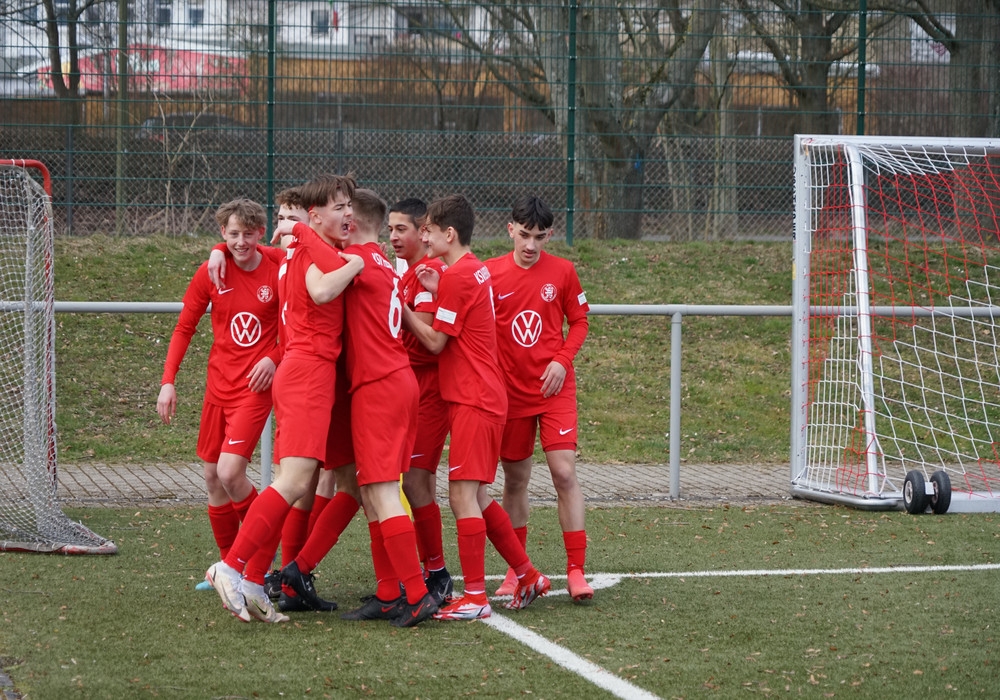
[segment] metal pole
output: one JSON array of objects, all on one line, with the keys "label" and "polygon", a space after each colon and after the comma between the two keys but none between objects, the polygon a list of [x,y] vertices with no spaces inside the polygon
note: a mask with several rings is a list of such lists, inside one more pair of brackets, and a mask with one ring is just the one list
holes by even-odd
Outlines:
[{"label": "metal pole", "polygon": [[867,0],[860,0],[859,11],[858,67],[857,72],[857,118],[856,131],[857,135],[865,135],[865,114],[866,66],[867,26]]},{"label": "metal pole", "polygon": [[681,330],[683,315],[679,312],[675,312],[671,318],[671,343],[670,382],[670,433],[669,437],[670,469],[670,499],[679,499],[680,452],[681,426],[681,394],[682,390],[681,379]]},{"label": "metal pole", "polygon": [[567,141],[566,184],[566,239],[567,245],[573,246],[574,228],[575,198],[575,159],[576,71],[577,54],[576,43],[577,17],[578,4],[577,0],[569,0],[567,92]]}]

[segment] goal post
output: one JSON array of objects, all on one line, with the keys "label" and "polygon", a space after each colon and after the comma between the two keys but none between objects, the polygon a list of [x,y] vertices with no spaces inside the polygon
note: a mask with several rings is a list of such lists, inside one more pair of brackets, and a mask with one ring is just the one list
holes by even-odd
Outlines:
[{"label": "goal post", "polygon": [[795,232],[793,280],[791,481],[793,496],[865,508],[977,512],[1000,512],[1000,195],[1000,140],[971,139],[811,136],[795,136]]},{"label": "goal post", "polygon": [[41,162],[25,160],[0,160],[0,393],[0,550],[47,552],[70,554],[111,554],[117,551],[115,544],[67,518],[57,500],[55,396],[54,246],[49,172]]}]

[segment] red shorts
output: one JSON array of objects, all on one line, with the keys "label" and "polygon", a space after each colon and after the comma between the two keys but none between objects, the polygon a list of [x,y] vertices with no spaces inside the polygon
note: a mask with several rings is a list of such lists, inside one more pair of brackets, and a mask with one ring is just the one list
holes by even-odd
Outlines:
[{"label": "red shorts", "polygon": [[326,455],[327,435],[333,406],[336,365],[327,360],[316,359],[294,356],[283,358],[276,371],[272,388],[276,421],[280,429],[280,454],[276,453],[279,460],[285,457],[303,457],[324,461]]},{"label": "red shorts", "polygon": [[438,378],[438,368],[436,364],[429,366],[422,366],[414,371],[420,391],[417,419],[417,429],[409,467],[436,472],[440,462],[445,442],[450,429],[449,406],[441,397]]},{"label": "red shorts", "polygon": [[418,385],[410,367],[404,367],[379,380],[367,383],[357,388],[352,395],[352,429],[355,447],[357,481],[360,486],[378,483],[397,481],[402,473],[408,470],[417,423]]},{"label": "red shorts", "polygon": [[335,395],[327,437],[325,458],[322,465],[323,469],[332,470],[355,462],[354,445],[351,426],[352,416],[352,398],[349,391],[349,379],[344,363],[338,363],[338,370],[335,385]]},{"label": "red shorts", "polygon": [[260,393],[248,393],[243,401],[234,405],[221,405],[212,403],[206,399],[203,403],[196,451],[199,458],[208,463],[217,463],[222,452],[240,455],[249,460],[260,438],[272,407],[271,391]]},{"label": "red shorts", "polygon": [[575,397],[568,401],[561,401],[556,405],[552,405],[547,412],[540,415],[509,419],[504,428],[501,444],[500,456],[505,461],[520,461],[533,455],[535,445],[536,427],[538,425],[542,449],[546,452],[558,450],[577,450],[577,409]]},{"label": "red shorts", "polygon": [[499,418],[478,408],[464,404],[450,404],[451,438],[449,452],[449,480],[466,480],[493,483],[497,472],[500,443],[504,422]]}]

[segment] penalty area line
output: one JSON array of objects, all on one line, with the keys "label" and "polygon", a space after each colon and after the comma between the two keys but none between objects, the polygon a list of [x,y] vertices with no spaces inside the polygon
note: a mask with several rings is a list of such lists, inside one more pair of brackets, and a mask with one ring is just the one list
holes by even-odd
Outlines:
[{"label": "penalty area line", "polygon": [[819,575],[925,573],[988,571],[1000,570],[1000,563],[953,565],[928,565],[871,567],[788,569],[759,569],[676,572],[657,572],[606,574],[595,574],[592,576],[623,579],[630,578],[689,578],[779,576],[808,576]]},{"label": "penalty area line", "polygon": [[528,629],[503,616],[495,615],[482,620],[483,623],[525,645],[540,654],[550,659],[558,665],[619,698],[625,699],[660,700],[658,696],[638,687]]}]

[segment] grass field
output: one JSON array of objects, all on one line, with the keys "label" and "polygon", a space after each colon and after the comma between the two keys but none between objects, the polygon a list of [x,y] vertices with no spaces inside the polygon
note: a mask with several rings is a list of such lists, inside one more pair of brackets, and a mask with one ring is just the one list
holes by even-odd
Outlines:
[{"label": "grass field", "polygon": [[[903,513],[867,513],[832,507],[792,504],[744,509],[607,508],[588,511],[589,569],[598,589],[591,605],[573,605],[561,591],[565,579],[555,578],[553,594],[514,614],[496,607],[490,623],[428,623],[403,631],[380,622],[348,623],[333,615],[299,614],[284,625],[243,624],[222,610],[216,595],[192,590],[214,557],[211,536],[202,509],[88,510],[70,514],[120,544],[115,557],[61,557],[0,553],[5,604],[0,609],[0,663],[25,699],[120,698],[383,697],[404,698],[791,697],[994,697],[1000,685],[997,590],[999,519],[996,515],[909,516]],[[365,529],[355,522],[318,570],[317,590],[346,607],[373,588]],[[528,549],[541,568],[560,575],[564,562],[554,509],[535,509]],[[487,564],[491,588],[499,584],[504,566],[491,550]],[[446,555],[455,567],[454,530],[445,532]]]}]

